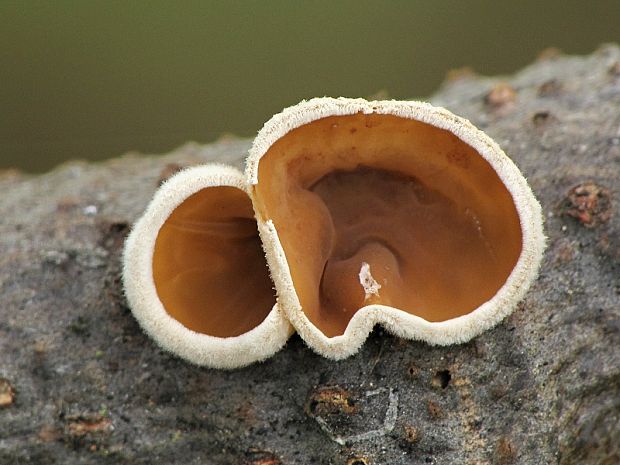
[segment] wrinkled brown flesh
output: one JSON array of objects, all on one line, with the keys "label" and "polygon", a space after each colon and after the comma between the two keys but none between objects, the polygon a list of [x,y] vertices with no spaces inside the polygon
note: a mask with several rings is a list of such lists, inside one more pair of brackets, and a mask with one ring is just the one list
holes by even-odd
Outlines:
[{"label": "wrinkled brown flesh", "polygon": [[158,295],[168,313],[174,318],[193,331],[220,337],[238,336],[258,326],[270,312],[275,302],[274,292],[261,246],[250,200],[246,193],[234,187],[220,186],[204,189],[191,196],[175,209],[159,231],[153,257],[153,275]]},{"label": "wrinkled brown flesh", "polygon": [[[357,114],[324,118],[295,129],[273,144],[260,161],[255,197],[260,218],[273,220],[289,264],[295,288],[305,314],[327,336],[341,335],[356,311],[368,304],[389,305],[434,322],[443,321],[469,313],[493,296],[505,282],[519,257],[522,240],[519,219],[511,196],[491,166],[471,147],[449,132],[420,122],[388,115]],[[363,263],[370,265],[366,283],[375,282],[381,286],[376,293],[366,291],[359,279]]]}]

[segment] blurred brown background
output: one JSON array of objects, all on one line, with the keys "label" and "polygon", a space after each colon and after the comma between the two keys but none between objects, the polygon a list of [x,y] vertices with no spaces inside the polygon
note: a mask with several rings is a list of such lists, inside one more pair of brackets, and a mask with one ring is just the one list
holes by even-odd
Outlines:
[{"label": "blurred brown background", "polygon": [[317,96],[370,96],[380,91],[391,98],[425,97],[438,87],[450,69],[466,66],[486,75],[510,73],[531,62],[542,49],[555,46],[570,54],[590,53],[602,42],[620,41],[620,0],[432,1],[328,1],[312,2],[266,1],[262,2],[168,1],[65,1],[45,2],[0,0],[0,168],[17,167],[30,172],[45,171],[63,161],[76,158],[100,160],[134,150],[149,153],[165,152],[189,140],[208,143],[226,132],[251,137],[273,113],[302,99]]}]

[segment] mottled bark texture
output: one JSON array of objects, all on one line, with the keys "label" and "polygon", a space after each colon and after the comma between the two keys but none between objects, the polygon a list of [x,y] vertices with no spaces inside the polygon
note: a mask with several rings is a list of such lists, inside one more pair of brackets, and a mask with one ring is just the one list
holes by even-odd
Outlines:
[{"label": "mottled bark texture", "polygon": [[607,45],[586,58],[548,55],[513,76],[500,79],[455,72],[431,101],[468,118],[495,138],[527,176],[545,211],[548,248],[539,279],[516,311],[499,326],[466,344],[445,348],[397,339],[377,328],[358,355],[337,363],[313,354],[295,335],[281,352],[264,363],[229,372],[198,368],[162,351],[140,329],[126,305],[121,288],[120,255],[129,226],[143,210],[161,179],[180,166],[215,161],[241,165],[249,140],[223,140],[203,147],[192,143],[164,157],[130,155],[102,163],[71,162],[39,177],[8,171],[0,176],[0,464],[128,463],[227,464],[613,464],[620,463],[620,99],[620,48]]}]

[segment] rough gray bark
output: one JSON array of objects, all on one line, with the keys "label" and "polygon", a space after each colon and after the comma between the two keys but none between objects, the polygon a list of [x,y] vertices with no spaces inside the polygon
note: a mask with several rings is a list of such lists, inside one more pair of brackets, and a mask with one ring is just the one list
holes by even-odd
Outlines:
[{"label": "rough gray bark", "polygon": [[544,208],[549,245],[540,277],[515,313],[497,327],[467,344],[445,348],[397,339],[377,328],[358,355],[341,362],[328,361],[310,351],[294,336],[285,349],[267,362],[231,372],[197,368],[161,351],[139,328],[122,298],[119,256],[128,227],[142,212],[162,176],[179,166],[218,160],[240,164],[249,142],[245,140],[224,140],[205,146],[190,144],[164,157],[130,155],[98,164],[71,162],[39,177],[4,171],[0,176],[0,403],[0,463],[54,464],[128,463],[229,464],[516,464],[620,464],[620,216],[617,211],[620,181],[620,48],[607,45],[588,57],[548,56],[506,80],[462,74],[454,77],[430,100],[468,118],[495,138],[525,173]]}]

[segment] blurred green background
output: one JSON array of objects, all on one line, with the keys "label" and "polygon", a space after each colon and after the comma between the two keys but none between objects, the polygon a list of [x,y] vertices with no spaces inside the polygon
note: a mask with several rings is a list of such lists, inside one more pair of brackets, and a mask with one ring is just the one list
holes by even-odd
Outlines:
[{"label": "blurred green background", "polygon": [[273,113],[302,99],[317,96],[369,96],[384,90],[390,98],[426,97],[437,88],[449,70],[467,65],[483,75],[508,74],[531,62],[541,50],[554,45],[569,54],[591,53],[601,42],[620,41],[620,0],[456,1],[426,0],[404,1],[148,1],[0,1],[0,168],[17,167],[30,172],[45,171],[65,160],[76,158],[98,160],[135,150],[148,153],[165,152],[189,140],[208,143],[226,132],[251,137]]}]

